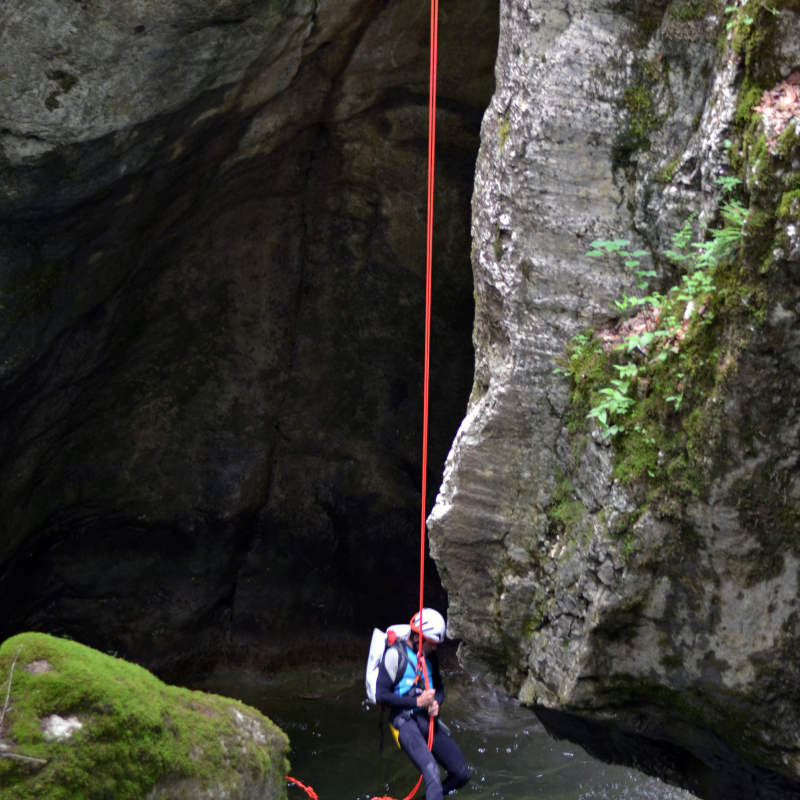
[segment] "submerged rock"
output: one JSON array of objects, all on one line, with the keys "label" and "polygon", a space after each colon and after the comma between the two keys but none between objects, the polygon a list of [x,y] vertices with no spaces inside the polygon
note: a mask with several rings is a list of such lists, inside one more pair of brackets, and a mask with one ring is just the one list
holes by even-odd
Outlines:
[{"label": "submerged rock", "polygon": [[239,701],[166,685],[140,667],[76,643],[42,634],[28,633],[13,637],[0,645],[0,667],[4,698],[10,681],[10,701],[0,729],[0,792],[10,800],[114,798],[118,800],[209,798],[233,800],[274,800],[285,796],[287,738],[269,719]]}]

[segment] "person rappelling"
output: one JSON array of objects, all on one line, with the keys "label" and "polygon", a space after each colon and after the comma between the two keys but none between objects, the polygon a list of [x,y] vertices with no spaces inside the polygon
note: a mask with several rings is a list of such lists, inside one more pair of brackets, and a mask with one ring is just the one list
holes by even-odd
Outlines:
[{"label": "person rappelling", "polygon": [[[409,637],[396,639],[386,647],[378,670],[375,695],[377,703],[390,708],[390,722],[399,745],[422,775],[426,785],[426,800],[437,800],[465,785],[472,775],[459,748],[439,720],[439,711],[444,698],[444,689],[439,668],[436,649],[445,640],[446,626],[444,618],[435,609],[423,608],[421,629],[419,612],[411,619]],[[428,747],[429,727],[433,718],[433,739],[430,751]],[[448,773],[443,783],[437,761]]]},{"label": "person rappelling", "polygon": [[[413,617],[409,626],[395,624],[385,632],[374,629],[366,670],[367,701],[390,709],[390,726],[398,744],[419,771],[426,784],[426,800],[439,800],[469,782],[471,773],[460,750],[439,718],[439,711],[444,698],[444,690],[435,649],[445,640],[446,622],[439,612],[423,606],[426,527],[428,410],[430,361],[431,306],[436,105],[436,83],[438,0],[431,0],[431,42],[429,96],[427,242],[426,255],[425,349],[424,356],[420,544],[420,611]],[[318,800],[314,790],[288,775],[287,780],[303,788],[312,800]],[[448,772],[443,783],[437,762]],[[420,781],[404,800],[411,800],[420,785]],[[381,751],[383,743],[383,709],[381,715]],[[387,797],[372,797],[372,800],[393,800]]]}]

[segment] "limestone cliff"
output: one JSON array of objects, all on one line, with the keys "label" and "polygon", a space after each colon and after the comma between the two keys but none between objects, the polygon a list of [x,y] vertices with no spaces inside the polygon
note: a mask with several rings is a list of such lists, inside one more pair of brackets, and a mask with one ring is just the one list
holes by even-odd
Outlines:
[{"label": "limestone cliff", "polygon": [[[103,0],[13,0],[0,11],[0,468],[0,636],[32,627],[77,638],[153,666],[199,650],[255,647],[264,658],[311,643],[315,654],[349,634],[404,616],[416,601],[413,581],[384,590],[395,570],[414,569],[419,514],[427,115],[428,19],[424,0],[208,0],[120,3]],[[442,4],[436,257],[433,433],[430,484],[435,490],[449,445],[463,415],[472,372],[472,286],[469,262],[469,202],[481,114],[492,96],[498,5],[492,0],[456,0]]]},{"label": "limestone cliff", "polygon": [[[800,308],[797,188],[800,157],[795,119],[778,142],[767,143],[759,114],[751,113],[762,93],[800,66],[800,6],[749,3],[731,10],[704,2],[626,3],[503,1],[496,92],[484,119],[473,206],[476,374],[468,411],[448,459],[443,486],[429,521],[433,553],[449,594],[451,634],[463,638],[461,661],[501,679],[554,733],[575,739],[601,757],[638,766],[707,798],[800,797],[800,674],[797,667],[800,492],[798,418]],[[715,319],[690,342],[675,347],[672,397],[655,380],[638,382],[632,402],[656,404],[660,415],[606,438],[585,413],[598,401],[596,374],[613,375],[614,353],[604,354],[592,331],[613,331],[621,316],[614,300],[636,293],[636,279],[620,260],[586,258],[592,241],[623,239],[650,252],[660,292],[680,281],[680,269],[662,254],[692,211],[710,226],[719,225],[720,175],[745,180],[733,190],[748,213],[738,250],[716,272]],[[569,370],[578,340],[593,348],[592,368]],[[687,306],[686,325],[701,312]],[[638,364],[654,353],[642,348]]]}]

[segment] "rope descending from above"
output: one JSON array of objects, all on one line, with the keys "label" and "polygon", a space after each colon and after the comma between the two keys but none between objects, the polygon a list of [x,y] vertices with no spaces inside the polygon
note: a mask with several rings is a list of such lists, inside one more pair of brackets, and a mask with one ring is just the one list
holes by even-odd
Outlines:
[{"label": "rope descending from above", "polygon": [[[420,548],[419,641],[418,664],[422,664],[425,688],[430,689],[429,678],[426,661],[422,651],[422,633],[424,596],[425,549],[426,539],[428,424],[430,358],[431,300],[433,236],[436,106],[437,63],[438,47],[438,0],[431,0],[429,92],[428,169],[427,194],[426,286],[424,360],[423,420]],[[289,782],[302,788],[311,800],[320,800],[312,788],[291,777],[285,776]],[[434,718],[430,717],[427,745],[432,750],[434,731]],[[424,777],[420,775],[416,785],[403,800],[412,800]],[[373,800],[395,800],[389,796],[371,798]]]}]

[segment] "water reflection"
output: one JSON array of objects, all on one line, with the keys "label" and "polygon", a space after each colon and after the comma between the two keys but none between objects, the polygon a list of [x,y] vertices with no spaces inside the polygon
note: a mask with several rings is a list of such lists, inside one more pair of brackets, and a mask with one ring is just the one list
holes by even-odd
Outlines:
[{"label": "water reflection", "polygon": [[[362,671],[354,667],[309,667],[272,676],[243,670],[219,670],[193,684],[194,688],[238,698],[262,711],[284,729],[290,737],[292,775],[315,789],[321,800],[361,800],[385,794],[404,799],[419,776],[391,739],[387,722],[383,756],[378,756],[380,711],[365,702]],[[465,800],[476,794],[504,800],[693,800],[693,796],[631,769],[603,764],[573,744],[551,740],[533,714],[474,676],[459,672],[444,675],[447,692],[441,718],[449,725],[474,775],[469,784],[457,793]],[[299,789],[289,788],[290,800],[306,800]],[[416,800],[425,800],[422,789]]]}]

